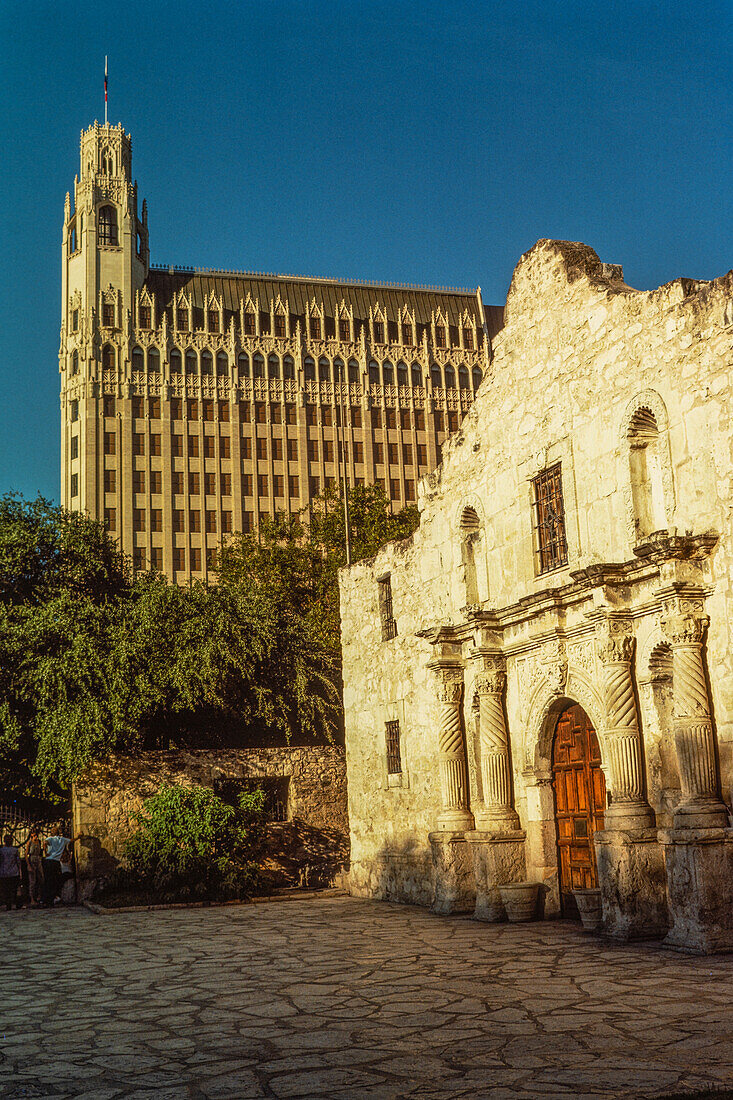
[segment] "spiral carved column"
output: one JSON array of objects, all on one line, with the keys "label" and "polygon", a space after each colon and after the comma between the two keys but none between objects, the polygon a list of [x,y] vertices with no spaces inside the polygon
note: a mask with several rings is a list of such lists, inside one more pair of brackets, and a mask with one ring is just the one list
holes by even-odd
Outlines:
[{"label": "spiral carved column", "polygon": [[632,663],[634,640],[629,623],[623,620],[608,619],[600,632],[598,651],[602,663],[606,712],[605,740],[609,757],[608,763],[611,780],[612,802],[605,812],[606,828],[641,828],[653,826],[655,821],[654,813],[646,798],[644,779],[644,756],[632,676]]},{"label": "spiral carved column", "polygon": [[480,656],[474,686],[478,701],[479,742],[483,793],[483,807],[479,812],[479,828],[487,830],[514,830],[519,828],[519,819],[513,807],[509,743],[504,711],[503,699],[506,683],[504,658],[497,654]]},{"label": "spiral carved column", "polygon": [[438,665],[433,667],[437,677],[437,692],[439,707],[438,749],[443,808],[438,816],[438,828],[442,830],[465,830],[474,828],[474,819],[468,808],[468,792],[466,759],[461,714],[461,701],[463,689],[463,672],[461,667],[453,665]]},{"label": "spiral carved column", "polygon": [[708,692],[702,656],[703,638],[710,619],[705,615],[692,613],[673,600],[665,606],[662,627],[671,644],[673,656],[673,715],[675,743],[683,797],[674,814],[675,828],[725,827],[728,823],[727,810],[719,795],[718,771]]}]

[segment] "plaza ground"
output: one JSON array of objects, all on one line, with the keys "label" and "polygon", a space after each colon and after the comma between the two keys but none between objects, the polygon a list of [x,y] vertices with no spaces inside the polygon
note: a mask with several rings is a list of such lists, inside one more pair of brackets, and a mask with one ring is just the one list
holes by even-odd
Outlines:
[{"label": "plaza ground", "polygon": [[0,913],[0,1097],[101,1100],[233,1100],[312,1097],[394,1100],[401,1098],[637,1098],[709,1087],[733,1087],[733,957],[683,957],[654,944],[612,945],[585,934],[574,924],[485,925],[466,919],[436,917],[423,910],[334,896],[305,897],[244,906],[94,916],[85,909]]}]

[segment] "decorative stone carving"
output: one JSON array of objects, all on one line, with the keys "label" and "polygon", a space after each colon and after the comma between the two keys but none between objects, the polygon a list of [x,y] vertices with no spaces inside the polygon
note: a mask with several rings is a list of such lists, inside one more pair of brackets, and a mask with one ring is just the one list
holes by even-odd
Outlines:
[{"label": "decorative stone carving", "polygon": [[443,808],[438,816],[438,828],[455,831],[474,828],[474,819],[468,808],[468,794],[466,761],[461,714],[461,702],[463,691],[463,669],[454,663],[437,662],[431,665],[437,679],[436,692],[439,704],[438,749]]},{"label": "decorative stone carving", "polygon": [[481,829],[518,829],[519,819],[513,807],[509,751],[509,742],[505,719],[503,698],[506,685],[506,675],[504,659],[501,654],[488,654],[479,652],[475,658],[478,668],[474,680],[474,687],[479,703],[479,737],[484,805],[479,814]]},{"label": "decorative stone carving", "polygon": [[607,828],[643,828],[654,824],[654,814],[646,799],[644,779],[643,749],[639,726],[631,665],[634,649],[634,639],[630,620],[610,617],[604,619],[597,630],[597,647],[603,670],[604,696],[606,714],[605,739],[609,757],[608,762],[613,800],[605,815]]},{"label": "decorative stone carving", "polygon": [[727,809],[718,794],[719,788],[716,757],[708,691],[702,656],[703,639],[710,619],[703,613],[703,600],[675,597],[663,601],[661,626],[672,647],[673,659],[673,710],[674,734],[683,797],[674,814],[674,828],[726,827],[728,823]]},{"label": "decorative stone carving", "polygon": [[557,639],[552,646],[548,648],[547,654],[544,658],[544,675],[551,693],[555,696],[562,696],[566,690],[568,675],[568,659],[565,645],[563,639]]}]

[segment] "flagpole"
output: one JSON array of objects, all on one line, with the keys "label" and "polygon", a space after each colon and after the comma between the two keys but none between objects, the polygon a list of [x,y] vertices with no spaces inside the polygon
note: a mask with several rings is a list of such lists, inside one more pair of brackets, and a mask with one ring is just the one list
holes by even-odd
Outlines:
[{"label": "flagpole", "polygon": [[105,109],[105,126],[109,125],[108,124],[108,90],[107,92],[108,84],[107,59],[107,55],[105,55],[105,72],[104,87]]}]

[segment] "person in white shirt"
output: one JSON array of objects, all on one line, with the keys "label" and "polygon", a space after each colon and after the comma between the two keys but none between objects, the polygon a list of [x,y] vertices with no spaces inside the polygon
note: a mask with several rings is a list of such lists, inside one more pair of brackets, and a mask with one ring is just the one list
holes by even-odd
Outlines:
[{"label": "person in white shirt", "polygon": [[60,895],[62,880],[62,871],[61,858],[68,845],[73,844],[75,840],[58,835],[54,835],[47,838],[45,844],[46,856],[43,860],[44,883],[43,902],[44,907],[48,908],[53,907],[56,897]]}]

